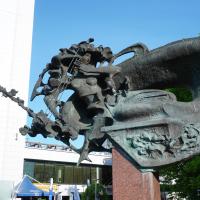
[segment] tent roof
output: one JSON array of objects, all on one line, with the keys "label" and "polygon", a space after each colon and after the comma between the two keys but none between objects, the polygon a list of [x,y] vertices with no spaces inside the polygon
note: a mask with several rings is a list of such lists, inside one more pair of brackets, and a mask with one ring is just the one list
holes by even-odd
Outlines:
[{"label": "tent roof", "polygon": [[49,196],[49,192],[46,192],[40,189],[35,186],[27,175],[25,175],[20,183],[15,187],[15,191],[14,192],[17,197],[22,197],[27,196],[25,197],[38,196]]}]

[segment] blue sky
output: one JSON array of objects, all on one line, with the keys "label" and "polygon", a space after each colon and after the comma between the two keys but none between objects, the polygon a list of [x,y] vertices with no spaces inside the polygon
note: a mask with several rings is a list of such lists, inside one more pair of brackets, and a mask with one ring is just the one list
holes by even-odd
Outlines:
[{"label": "blue sky", "polygon": [[[78,0],[71,1],[63,0],[35,0],[35,10],[33,31],[32,52],[31,68],[29,96],[38,77],[45,65],[50,61],[52,56],[58,53],[59,48],[68,47],[72,44],[77,43],[83,40],[86,40],[90,37],[94,37],[96,45],[110,46],[115,53],[132,44],[138,42],[143,42],[151,49],[155,48],[170,42],[184,38],[199,36],[200,30],[200,0],[194,0],[186,1],[182,0],[169,0],[165,1],[157,0],[142,0],[138,1],[134,0]],[[30,102],[28,105],[36,111],[46,110],[41,98],[36,98],[34,102]],[[29,140],[51,143],[56,141],[44,139],[43,141],[40,136],[36,138],[30,138]]]}]

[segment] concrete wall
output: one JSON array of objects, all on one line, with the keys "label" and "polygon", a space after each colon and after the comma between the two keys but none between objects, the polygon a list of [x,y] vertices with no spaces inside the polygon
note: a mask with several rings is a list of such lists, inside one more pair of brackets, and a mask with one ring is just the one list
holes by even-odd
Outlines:
[{"label": "concrete wall", "polygon": [[[0,37],[0,85],[9,89],[14,88],[19,91],[18,96],[27,102],[29,82],[29,78],[31,55],[32,37],[32,33],[34,9],[34,0],[0,0],[0,22],[1,26]],[[13,102],[3,97],[0,97],[0,187],[2,187],[5,181],[7,184],[17,182],[21,179],[23,171],[23,162],[24,138],[19,133],[18,129],[26,123],[26,112],[25,112]],[[0,199],[2,200],[1,195],[0,193]]]}]

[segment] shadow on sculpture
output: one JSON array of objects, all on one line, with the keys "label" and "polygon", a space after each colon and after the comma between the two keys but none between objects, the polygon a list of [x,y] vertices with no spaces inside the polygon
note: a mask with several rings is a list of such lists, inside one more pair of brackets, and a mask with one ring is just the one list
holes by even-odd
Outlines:
[{"label": "shadow on sculpture", "polygon": [[[135,44],[114,55],[109,47],[97,46],[92,45],[93,39],[81,42],[70,47],[61,49],[58,55],[54,56],[41,73],[36,83],[31,96],[31,102],[38,96],[43,95],[45,104],[56,119],[51,119],[42,111],[35,113],[30,109],[24,106],[24,101],[15,96],[17,92],[13,89],[9,92],[4,88],[0,86],[0,91],[5,96],[16,102],[20,106],[27,111],[28,115],[33,118],[31,127],[25,126],[20,129],[21,134],[26,135],[35,136],[40,133],[45,137],[53,137],[63,142],[75,151],[81,155],[78,164],[84,160],[90,160],[88,154],[93,151],[111,151],[112,145],[121,151],[141,169],[153,169],[185,159],[189,158],[200,153],[200,104],[199,100],[200,78],[200,37],[187,39],[171,43],[150,51],[144,44],[140,43]],[[193,95],[194,101],[188,103],[178,102],[173,94],[163,89],[174,86],[183,86],[189,88]],[[83,146],[79,149],[72,145],[69,141],[77,139],[78,135],[85,135],[85,140]],[[130,52],[134,52],[134,56],[116,65],[113,64],[116,59],[121,56]],[[64,102],[59,99],[60,94],[67,90],[73,90],[74,92],[69,99]],[[43,81],[45,74],[50,74],[47,82]]]}]

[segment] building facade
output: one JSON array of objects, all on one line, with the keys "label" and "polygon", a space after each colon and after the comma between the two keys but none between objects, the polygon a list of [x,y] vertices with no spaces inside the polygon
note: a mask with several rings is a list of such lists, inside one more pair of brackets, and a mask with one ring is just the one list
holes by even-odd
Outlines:
[{"label": "building facade", "polygon": [[[8,89],[14,88],[19,91],[19,96],[27,102],[28,94],[30,65],[31,57],[32,35],[34,8],[34,0],[0,0],[0,25],[1,23],[0,42],[1,46],[0,51],[0,85]],[[4,98],[0,98],[0,195],[0,199],[6,199],[13,185],[22,178],[23,166],[24,138],[18,132],[19,127],[26,122],[26,118],[27,114],[24,112],[16,105],[12,102]]]},{"label": "building facade", "polygon": [[84,161],[78,166],[77,165],[79,155],[73,151],[66,147],[66,145],[54,145],[44,144],[33,142],[29,142],[27,141],[25,146],[24,153],[24,175],[28,175],[38,181],[37,186],[42,189],[48,190],[49,186],[50,178],[53,178],[55,192],[59,194],[64,197],[70,196],[70,187],[75,186],[75,184],[80,193],[84,192],[88,184],[94,183],[98,182],[106,186],[107,193],[111,195],[112,191],[111,184],[112,186],[112,159],[110,153],[102,153],[96,152],[92,153],[91,152],[89,156],[92,162]]}]

